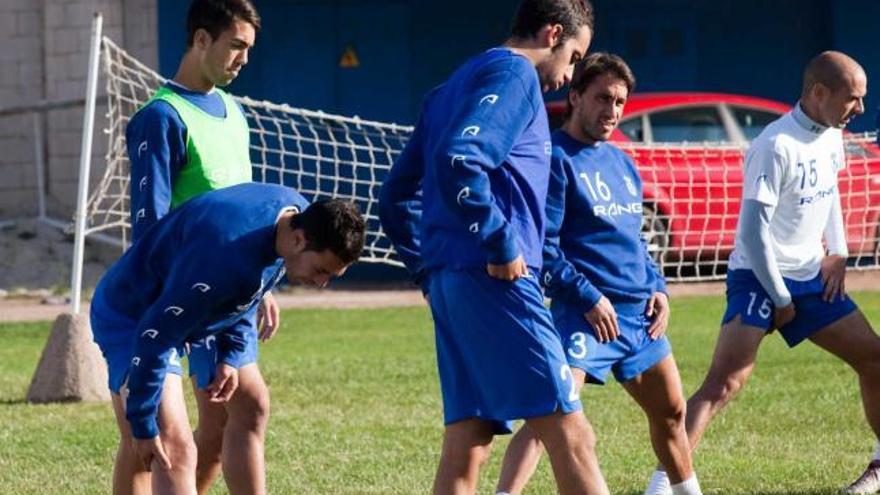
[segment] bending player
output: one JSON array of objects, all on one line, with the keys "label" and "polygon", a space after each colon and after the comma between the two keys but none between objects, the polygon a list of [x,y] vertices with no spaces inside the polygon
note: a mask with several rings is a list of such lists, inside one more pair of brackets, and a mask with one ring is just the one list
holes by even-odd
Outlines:
[{"label": "bending player", "polygon": [[[248,332],[253,332],[251,316],[262,297],[285,275],[292,282],[322,286],[358,259],[364,243],[364,221],[355,205],[339,201],[319,202],[309,206],[299,194],[282,186],[250,183],[206,193],[180,206],[152,226],[105,274],[98,285],[91,305],[91,323],[94,337],[108,363],[112,401],[120,433],[120,446],[114,477],[114,493],[127,492],[118,485],[118,477],[132,477],[132,471],[152,472],[151,483],[136,486],[139,493],[196,493],[196,448],[184,404],[179,354],[182,347],[199,343],[217,350],[213,375],[204,392],[211,402],[235,410],[249,405],[239,401],[236,390],[242,380],[241,361],[248,357]],[[122,456],[126,448],[132,448],[138,465],[132,467]]]},{"label": "bending player", "polygon": [[[132,164],[131,197],[132,240],[136,243],[158,219],[195,196],[211,190],[252,181],[252,168],[249,156],[249,129],[241,108],[220,87],[230,84],[246,63],[260,25],[260,17],[249,0],[193,0],[187,15],[188,45],[175,77],[161,88],[133,117],[126,130],[128,152]],[[192,346],[188,357],[199,414],[196,441],[198,448],[198,490],[203,494],[207,492],[223,466],[224,478],[232,493],[265,493],[265,475],[263,447],[269,412],[269,393],[257,365],[257,340],[271,338],[279,324],[279,308],[268,291],[259,305],[248,318],[255,321],[246,335],[248,352],[240,363],[240,382],[235,401],[223,404],[213,403],[204,388],[211,380],[217,351],[203,343]],[[135,471],[132,479],[116,478],[121,486],[149,484],[149,473]],[[123,457],[136,466],[132,451],[122,450]],[[234,453],[223,449],[224,443],[236,445]]]},{"label": "bending player", "polygon": [[[846,165],[841,131],[852,118],[862,113],[867,84],[865,72],[857,62],[843,53],[830,51],[814,57],[805,70],[800,100],[794,109],[766,127],[750,147],[744,164],[743,197],[734,247],[727,276],[727,307],[710,369],[698,391],[688,400],[686,425],[692,450],[697,446],[707,426],[745,384],[754,367],[758,348],[766,334],[777,329],[791,348],[807,339],[850,365],[858,374],[863,404],[871,428],[880,437],[880,339],[845,291],[846,262],[848,254],[837,180],[838,172]],[[844,491],[850,494],[874,493],[878,488],[865,489],[855,484]],[[655,474],[648,491],[662,483]]]},{"label": "bending player", "polygon": [[544,224],[544,205],[549,172],[550,135],[541,91],[560,89],[570,78],[573,64],[585,55],[592,35],[592,6],[585,0],[523,0],[519,6],[511,38],[503,45],[471,58],[425,98],[417,128],[386,179],[380,195],[380,220],[402,259],[428,295],[435,324],[438,363],[444,407],[445,435],[433,489],[435,494],[472,494],[476,490],[480,467],[487,458],[494,433],[510,433],[510,420],[524,418],[547,446],[560,494],[607,494],[593,449],[594,440],[574,387],[573,378],[538,285]]},{"label": "bending player", "polygon": [[[553,134],[553,151],[546,209],[547,221],[542,282],[552,300],[551,310],[556,328],[562,340],[578,392],[586,381],[604,384],[609,370],[646,413],[654,452],[664,465],[670,466],[674,494],[700,494],[699,485],[693,472],[684,424],[685,403],[678,371],[665,333],[670,315],[664,279],[654,264],[641,237],[643,195],[638,170],[630,157],[607,141],[616,128],[636,78],[621,58],[605,53],[593,53],[576,67],[569,91],[565,124]],[[543,449],[540,440],[527,424],[517,432],[507,449],[497,492],[519,495],[534,471]]]}]

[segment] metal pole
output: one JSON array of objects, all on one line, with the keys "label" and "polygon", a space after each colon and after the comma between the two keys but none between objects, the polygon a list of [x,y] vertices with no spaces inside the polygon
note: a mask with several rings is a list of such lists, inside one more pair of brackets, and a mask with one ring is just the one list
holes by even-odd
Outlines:
[{"label": "metal pole", "polygon": [[41,221],[46,218],[45,177],[44,148],[42,116],[40,111],[33,112],[35,157],[37,197],[38,201],[38,217]]},{"label": "metal pole", "polygon": [[86,205],[88,198],[90,163],[93,137],[100,47],[102,32],[102,16],[99,12],[94,14],[91,33],[91,40],[87,78],[86,99],[83,120],[83,132],[82,136],[76,213],[74,218],[75,226],[75,235],[73,259],[71,282],[71,296],[72,314],[77,315],[81,309],[81,291],[86,221]]}]

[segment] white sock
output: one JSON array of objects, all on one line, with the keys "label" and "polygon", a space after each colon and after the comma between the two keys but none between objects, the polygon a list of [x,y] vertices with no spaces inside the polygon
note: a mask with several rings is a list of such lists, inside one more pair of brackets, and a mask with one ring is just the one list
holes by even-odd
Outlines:
[{"label": "white sock", "polygon": [[875,461],[880,460],[880,442],[878,442],[876,446],[876,447],[873,459]]},{"label": "white sock", "polygon": [[690,478],[678,484],[671,486],[672,492],[673,495],[702,495],[702,493],[695,473]]},{"label": "white sock", "polygon": [[495,494],[496,495],[510,495],[509,492],[504,492],[500,491]]},{"label": "white sock", "polygon": [[670,483],[666,472],[662,470],[657,470],[653,472],[648,485],[643,495],[668,495],[670,492]]}]

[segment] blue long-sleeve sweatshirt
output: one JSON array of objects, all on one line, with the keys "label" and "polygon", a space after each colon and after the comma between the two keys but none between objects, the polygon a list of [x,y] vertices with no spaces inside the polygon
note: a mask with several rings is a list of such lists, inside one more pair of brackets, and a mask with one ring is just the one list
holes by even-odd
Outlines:
[{"label": "blue long-sleeve sweatshirt", "polygon": [[[275,249],[276,221],[284,208],[295,207],[302,211],[309,205],[301,195],[283,186],[249,183],[206,193],[190,200],[161,219],[108,270],[97,287],[92,306],[92,319],[114,330],[95,333],[95,338],[102,346],[134,342],[134,357],[129,372],[126,414],[135,438],[152,438],[158,434],[156,415],[169,355],[183,344],[214,335],[221,362],[233,364],[245,350],[244,331],[232,324],[253,307],[284,276],[284,266]],[[136,322],[134,328],[124,322]],[[119,325],[107,324],[119,320]]]},{"label": "blue long-sleeve sweatshirt", "polygon": [[528,59],[504,48],[495,48],[472,58],[453,73],[449,80],[427,95],[415,130],[385,180],[380,195],[379,215],[384,231],[395,246],[400,257],[418,281],[427,270],[442,268],[471,268],[510,262],[520,254],[534,271],[540,270],[544,227],[544,206],[549,170],[549,127],[536,70]]},{"label": "blue long-sleeve sweatshirt", "polygon": [[[126,128],[126,146],[131,165],[131,179],[130,183],[132,242],[139,240],[150,227],[170,210],[173,184],[177,175],[187,162],[186,148],[187,128],[177,112],[169,103],[161,100],[154,100],[134,115]],[[185,99],[211,116],[222,118],[226,117],[226,108],[222,98],[216,91],[205,92],[192,91],[170,80],[166,86]],[[138,222],[134,217],[135,212],[144,212]]]},{"label": "blue long-sleeve sweatshirt", "polygon": [[641,179],[631,158],[613,145],[604,142],[588,145],[574,139],[561,129],[553,133],[550,183],[547,200],[547,222],[542,279],[547,294],[554,302],[569,305],[583,312],[589,311],[604,294],[615,306],[628,305],[644,310],[644,304],[654,291],[666,292],[665,282],[649,255],[641,233],[643,193]]}]

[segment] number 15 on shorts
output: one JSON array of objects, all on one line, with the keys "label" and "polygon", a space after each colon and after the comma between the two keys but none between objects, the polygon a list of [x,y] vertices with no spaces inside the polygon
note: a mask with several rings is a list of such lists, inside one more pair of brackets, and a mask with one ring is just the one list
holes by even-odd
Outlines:
[{"label": "number 15 on shorts", "polygon": [[755,308],[758,295],[756,292],[749,292],[750,300],[747,310],[747,315],[749,316],[753,315],[753,311],[757,311],[758,316],[762,319],[766,320],[769,319],[772,313],[772,303],[768,298],[764,297],[759,307]]}]

